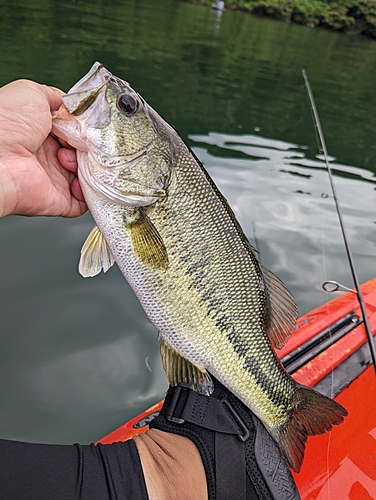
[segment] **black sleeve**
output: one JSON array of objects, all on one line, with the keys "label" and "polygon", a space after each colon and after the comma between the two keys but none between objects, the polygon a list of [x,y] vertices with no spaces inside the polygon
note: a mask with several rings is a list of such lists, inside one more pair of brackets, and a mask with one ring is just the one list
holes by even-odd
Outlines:
[{"label": "black sleeve", "polygon": [[0,499],[6,500],[148,500],[148,495],[137,449],[133,441],[129,441],[107,445],[58,445],[25,443],[0,439]]}]

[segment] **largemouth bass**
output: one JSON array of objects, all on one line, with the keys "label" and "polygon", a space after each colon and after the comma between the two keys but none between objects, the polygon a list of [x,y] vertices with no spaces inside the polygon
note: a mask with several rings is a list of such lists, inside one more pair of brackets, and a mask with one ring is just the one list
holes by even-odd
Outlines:
[{"label": "largemouth bass", "polygon": [[83,276],[93,276],[108,269],[115,261],[135,292],[148,316],[159,332],[163,365],[170,383],[189,382],[199,391],[210,395],[213,386],[210,374],[219,380],[255,413],[278,444],[289,465],[297,472],[301,468],[307,435],[321,434],[343,421],[347,411],[336,402],[295,382],[286,372],[276,356],[273,347],[281,347],[289,337],[297,317],[297,308],[291,294],[275,275],[260,265],[232,210],[201,164],[174,129],[161,118],[128,83],[114,76],[99,63],[95,63],[89,72],[63,98],[63,105],[54,117],[54,132],[77,149],[78,173],[84,195],[96,225],[83,246],[79,268]]}]

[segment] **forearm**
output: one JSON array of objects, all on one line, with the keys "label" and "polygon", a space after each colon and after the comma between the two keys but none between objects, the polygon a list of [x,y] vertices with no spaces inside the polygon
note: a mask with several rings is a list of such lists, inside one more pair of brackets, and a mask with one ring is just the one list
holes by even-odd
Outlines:
[{"label": "forearm", "polygon": [[[148,496],[137,449],[132,441],[121,442],[108,445],[59,445],[24,443],[0,439],[0,499],[12,500],[40,499],[49,500],[147,500]],[[168,500],[165,496],[158,500]]]},{"label": "forearm", "polygon": [[198,449],[190,439],[175,434],[163,432],[154,428],[145,433],[135,437],[134,440],[139,453],[149,497],[149,500],[159,500],[163,499],[170,500],[207,500],[208,497],[205,472]]}]

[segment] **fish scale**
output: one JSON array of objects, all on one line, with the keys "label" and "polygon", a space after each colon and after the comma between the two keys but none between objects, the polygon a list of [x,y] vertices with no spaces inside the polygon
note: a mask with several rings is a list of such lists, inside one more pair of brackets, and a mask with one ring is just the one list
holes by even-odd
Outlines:
[{"label": "fish scale", "polygon": [[273,346],[281,347],[291,333],[297,317],[297,309],[291,294],[277,277],[258,263],[256,256],[227,202],[199,161],[180,137],[126,82],[112,75],[100,63],[95,63],[89,73],[75,85],[63,99],[63,104],[53,121],[53,132],[77,148],[78,172],[85,199],[97,226],[90,234],[83,248],[79,268],[84,277],[93,276],[116,262],[140,301],[146,313],[159,332],[163,365],[170,383],[189,382],[197,390],[209,395],[212,389],[210,374],[217,378],[256,414],[279,445],[289,465],[298,472],[302,462],[307,436],[324,432],[342,421],[347,412],[338,403],[296,383],[286,372],[275,354]]}]

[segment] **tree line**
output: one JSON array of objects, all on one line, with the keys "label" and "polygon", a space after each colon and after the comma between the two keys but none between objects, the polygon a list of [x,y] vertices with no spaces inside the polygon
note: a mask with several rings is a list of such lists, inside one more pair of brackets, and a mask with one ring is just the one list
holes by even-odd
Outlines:
[{"label": "tree line", "polygon": [[[231,9],[245,11],[253,14],[296,23],[313,27],[318,26],[354,34],[359,34],[371,37],[376,38],[376,0],[338,0],[334,1],[328,0],[226,0],[225,5],[227,9]],[[183,0],[211,5],[214,0]]]}]

